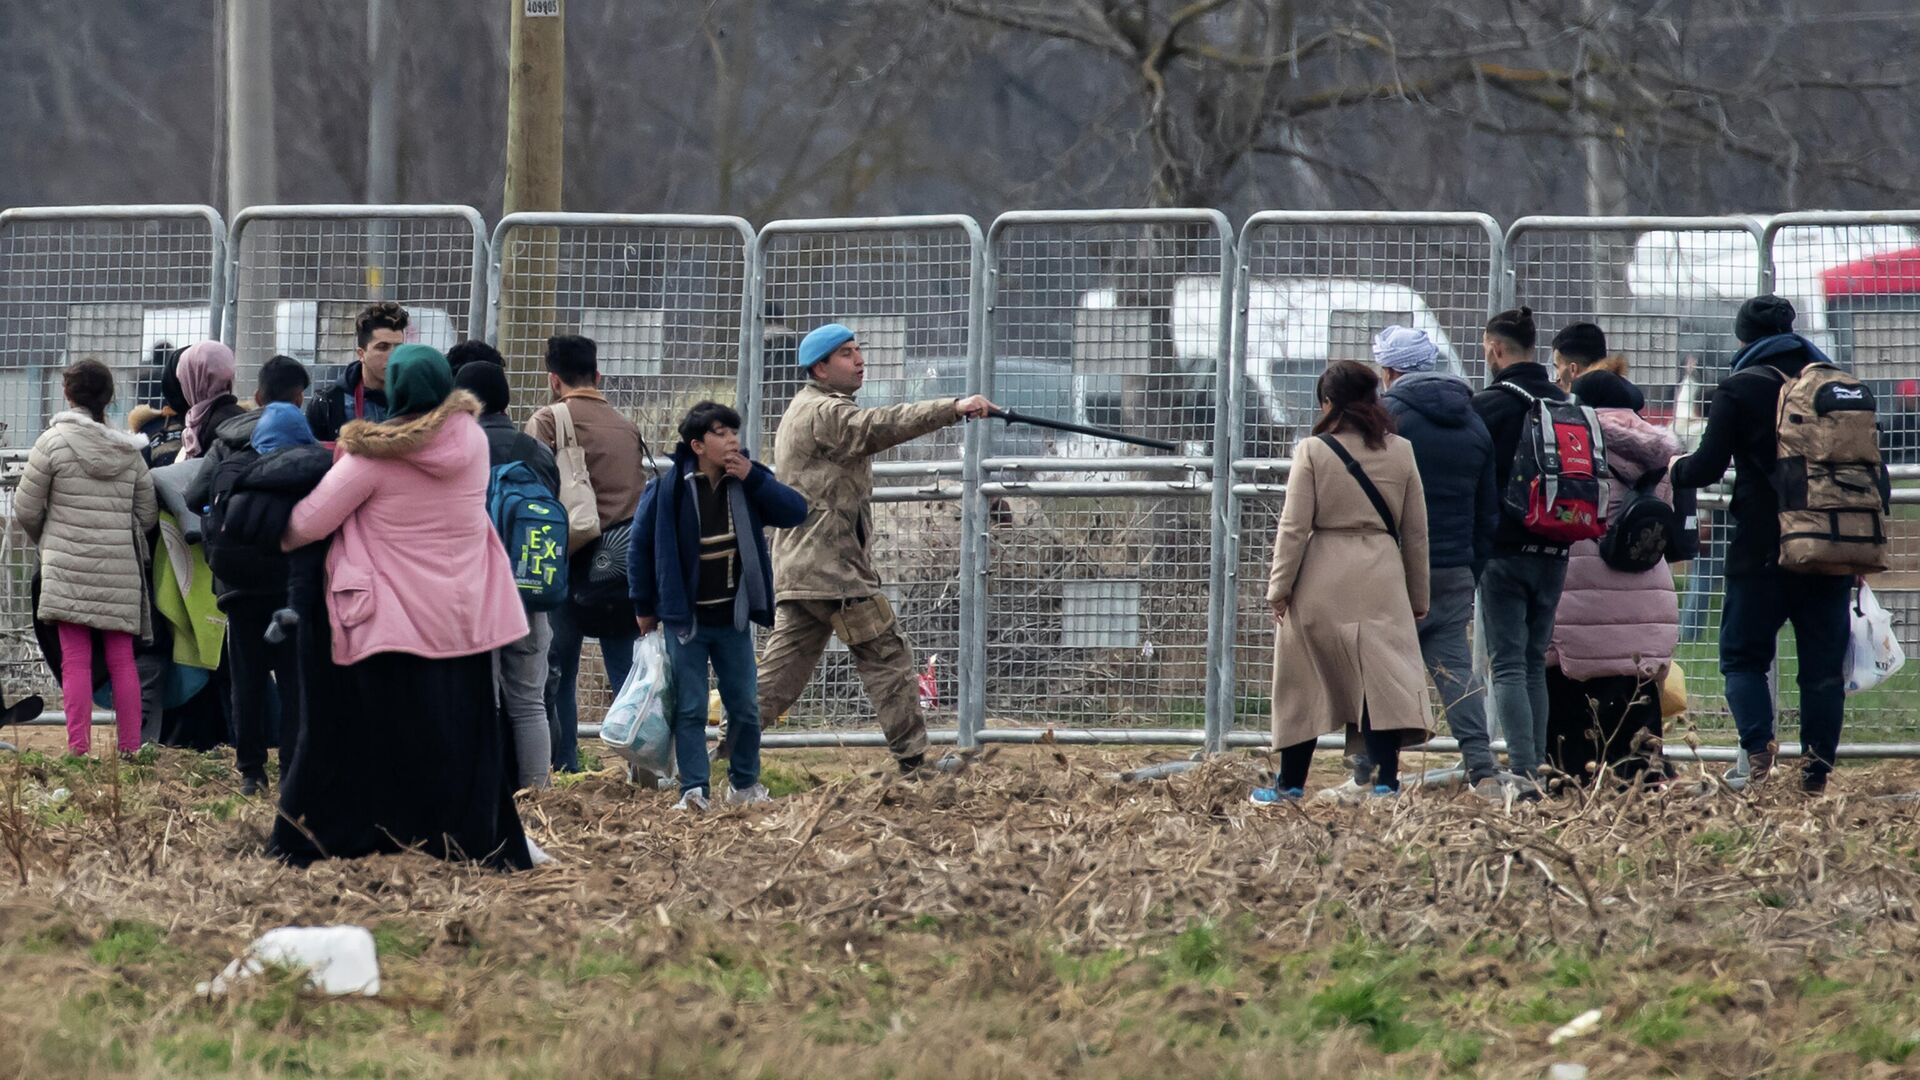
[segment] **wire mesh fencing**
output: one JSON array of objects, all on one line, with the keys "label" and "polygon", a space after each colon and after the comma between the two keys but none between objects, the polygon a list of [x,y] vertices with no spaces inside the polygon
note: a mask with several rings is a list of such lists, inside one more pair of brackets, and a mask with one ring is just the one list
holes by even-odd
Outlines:
[{"label": "wire mesh fencing", "polygon": [[[1780,215],[1768,221],[1762,236],[1764,263],[1771,272],[1770,290],[1791,302],[1797,314],[1794,330],[1868,384],[1876,403],[1883,459],[1895,472],[1896,501],[1888,523],[1891,570],[1869,579],[1879,602],[1894,616],[1896,633],[1909,656],[1920,656],[1920,507],[1905,500],[1920,498],[1920,212],[1867,213],[1813,212]],[[1847,734],[1849,741],[1912,740],[1920,730],[1920,675],[1911,664],[1876,689],[1848,701]],[[1798,665],[1791,647],[1783,647],[1776,682],[1783,711],[1797,708]]]},{"label": "wire mesh fencing", "polygon": [[1013,410],[1162,440],[1174,446],[1171,453],[1102,438],[1015,424],[991,424],[981,436],[980,624],[981,716],[988,727],[1047,727],[1080,731],[1164,729],[1203,734],[1218,685],[1224,641],[1215,630],[1223,567],[1205,555],[1228,541],[1223,495],[1210,482],[1227,457],[1233,427],[1222,396],[1231,326],[1233,232],[1217,211],[1008,212],[988,233],[992,298],[984,388],[997,404]]},{"label": "wire mesh fencing", "polygon": [[[1521,218],[1507,233],[1507,255],[1515,303],[1531,306],[1539,333],[1539,361],[1553,368],[1552,335],[1576,320],[1596,322],[1606,335],[1609,352],[1625,361],[1627,377],[1647,395],[1646,419],[1670,427],[1686,449],[1696,448],[1703,433],[1711,390],[1730,370],[1735,350],[1734,317],[1741,302],[1762,289],[1761,225],[1748,218],[1534,218]],[[1719,741],[1733,733],[1718,670],[1718,627],[1731,522],[1722,509],[1703,508],[1700,557],[1675,568],[1681,611],[1681,643],[1676,658],[1684,669],[1693,706],[1689,719],[1705,734]]]},{"label": "wire mesh fencing", "polygon": [[[757,247],[755,313],[760,321],[748,425],[763,460],[776,461],[781,417],[808,376],[797,363],[800,338],[819,325],[842,322],[856,333],[866,367],[857,400],[867,407],[963,396],[978,386],[985,244],[977,223],[964,216],[774,222],[761,229]],[[968,507],[960,497],[964,432],[952,426],[875,455],[874,564],[923,676],[922,702],[932,727],[959,723],[961,624],[974,585],[963,540]],[[872,729],[873,711],[849,656],[835,639],[802,698],[780,722],[827,732]]]},{"label": "wire mesh fencing", "polygon": [[1474,213],[1266,212],[1249,218],[1240,234],[1239,323],[1234,344],[1242,370],[1239,443],[1235,460],[1236,584],[1228,605],[1233,624],[1235,685],[1230,710],[1235,728],[1261,731],[1270,723],[1274,629],[1265,593],[1291,449],[1309,433],[1318,412],[1316,382],[1329,363],[1343,359],[1372,364],[1372,337],[1391,324],[1420,329],[1435,344],[1443,371],[1465,378],[1477,389],[1485,377],[1480,331],[1498,304],[1503,264],[1502,236],[1492,218]]},{"label": "wire mesh fencing", "polygon": [[[65,408],[60,373],[70,362],[90,358],[105,362],[114,374],[116,391],[107,422],[122,428],[135,405],[160,403],[160,367],[166,351],[219,335],[224,293],[226,229],[217,211],[200,205],[24,207],[0,212],[0,498],[10,519],[13,489],[26,452],[54,414]],[[32,631],[31,580],[38,556],[29,540],[10,524],[0,539],[0,684],[10,701],[28,687],[53,697],[53,678],[41,659]]]},{"label": "wire mesh fencing", "polygon": [[469,207],[419,205],[316,205],[252,207],[235,216],[229,245],[233,259],[225,325],[227,341],[236,351],[236,389],[246,397],[262,363],[275,354],[290,356],[309,366],[317,387],[337,379],[356,359],[355,318],[369,302],[392,300],[407,308],[409,320],[404,337],[445,351],[484,330],[475,318],[484,320],[488,237],[478,212]]},{"label": "wire mesh fencing", "polygon": [[729,217],[524,213],[504,217],[493,233],[491,338],[508,363],[516,420],[522,421],[550,397],[544,362],[545,339],[554,334],[578,334],[596,341],[602,390],[609,402],[632,418],[658,456],[669,455],[679,419],[693,403],[707,398],[745,409],[753,328],[749,282],[756,233],[745,220]]}]

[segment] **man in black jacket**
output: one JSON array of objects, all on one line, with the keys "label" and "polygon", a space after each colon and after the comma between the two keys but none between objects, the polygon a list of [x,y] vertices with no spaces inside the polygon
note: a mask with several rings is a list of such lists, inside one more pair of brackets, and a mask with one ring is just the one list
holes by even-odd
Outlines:
[{"label": "man in black jacket", "polygon": [[337,441],[342,426],[354,419],[384,420],[387,416],[388,406],[385,390],[386,365],[393,349],[404,342],[409,319],[407,311],[395,301],[385,301],[369,305],[360,312],[355,322],[357,344],[355,358],[334,384],[318,391],[307,404],[307,419],[316,438],[327,443]]},{"label": "man in black jacket", "polygon": [[1504,799],[1489,741],[1485,688],[1473,667],[1468,628],[1473,618],[1476,583],[1491,553],[1500,514],[1491,435],[1471,405],[1472,391],[1462,378],[1437,371],[1438,350],[1422,331],[1392,325],[1374,339],[1373,356],[1385,373],[1384,403],[1395,418],[1398,433],[1413,444],[1427,504],[1432,603],[1428,615],[1418,623],[1423,660],[1439,694],[1450,730],[1459,742],[1470,786],[1479,794]]},{"label": "man in black jacket", "polygon": [[1796,312],[1786,300],[1769,294],[1747,300],[1736,315],[1735,334],[1742,347],[1733,360],[1733,373],[1715,389],[1703,438],[1696,452],[1675,461],[1670,474],[1675,487],[1701,488],[1721,480],[1730,463],[1736,471],[1730,508],[1734,532],[1728,548],[1720,649],[1728,703],[1748,759],[1746,782],[1759,784],[1773,771],[1777,755],[1772,694],[1769,681],[1779,629],[1790,621],[1796,632],[1803,754],[1802,788],[1812,794],[1823,791],[1837,750],[1844,714],[1844,662],[1849,633],[1850,577],[1786,572],[1778,568],[1779,504],[1771,479],[1777,457],[1777,404],[1784,382],[1814,362],[1829,362],[1816,346],[1791,330]]},{"label": "man in black jacket", "polygon": [[[519,787],[550,787],[551,736],[545,705],[551,626],[545,611],[527,611],[528,635],[499,650],[500,692],[515,743]],[[556,498],[559,488],[559,472],[554,454],[545,444],[519,430],[509,419],[510,387],[503,366],[469,350],[455,376],[456,385],[476,395],[484,408],[479,423],[488,440],[491,467],[517,461],[525,463]]]},{"label": "man in black jacket", "polygon": [[[1566,574],[1568,546],[1531,533],[1512,513],[1503,512],[1493,540],[1493,553],[1480,579],[1479,612],[1490,664],[1494,712],[1507,739],[1510,770],[1524,780],[1536,776],[1545,758],[1548,702],[1544,663]],[[1539,399],[1565,401],[1567,395],[1555,384],[1551,372],[1533,358],[1537,335],[1530,307],[1502,312],[1487,323],[1482,342],[1492,376],[1488,387],[1475,395],[1471,404],[1485,424],[1492,441],[1495,489],[1504,496],[1530,414]]]}]

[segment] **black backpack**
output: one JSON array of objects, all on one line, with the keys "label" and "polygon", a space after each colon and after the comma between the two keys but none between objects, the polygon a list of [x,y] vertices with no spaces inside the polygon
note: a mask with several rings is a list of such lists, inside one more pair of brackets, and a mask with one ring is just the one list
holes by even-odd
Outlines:
[{"label": "black backpack", "polygon": [[629,593],[627,567],[632,524],[630,519],[605,529],[600,536],[572,556],[568,579],[570,614],[584,636],[618,638],[636,633],[634,612]]},{"label": "black backpack", "polygon": [[1628,573],[1644,572],[1656,566],[1679,548],[1680,520],[1674,509],[1657,495],[1657,486],[1667,472],[1666,466],[1647,471],[1635,481],[1622,504],[1611,517],[1598,543],[1599,556],[1609,568]]}]

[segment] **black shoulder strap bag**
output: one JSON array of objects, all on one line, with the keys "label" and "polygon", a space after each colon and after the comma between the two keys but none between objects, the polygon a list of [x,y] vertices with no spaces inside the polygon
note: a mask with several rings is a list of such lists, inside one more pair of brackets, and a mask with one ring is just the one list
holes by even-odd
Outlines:
[{"label": "black shoulder strap bag", "polygon": [[1380,517],[1389,535],[1397,546],[1402,542],[1394,519],[1386,501],[1363,468],[1332,434],[1322,434],[1318,438],[1331,449],[1344,463],[1348,472],[1358,484]]}]

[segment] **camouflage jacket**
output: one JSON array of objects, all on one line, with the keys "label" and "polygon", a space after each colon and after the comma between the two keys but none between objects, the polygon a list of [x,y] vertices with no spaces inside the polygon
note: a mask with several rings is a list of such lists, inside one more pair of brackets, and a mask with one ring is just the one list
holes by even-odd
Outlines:
[{"label": "camouflage jacket", "polygon": [[857,599],[880,593],[880,581],[869,559],[874,530],[871,509],[872,455],[959,421],[952,398],[874,408],[859,407],[850,395],[831,392],[810,381],[798,391],[778,426],[775,442],[775,471],[781,482],[805,495],[810,508],[805,522],[796,528],[778,530],[772,544],[775,591],[779,599]]}]

